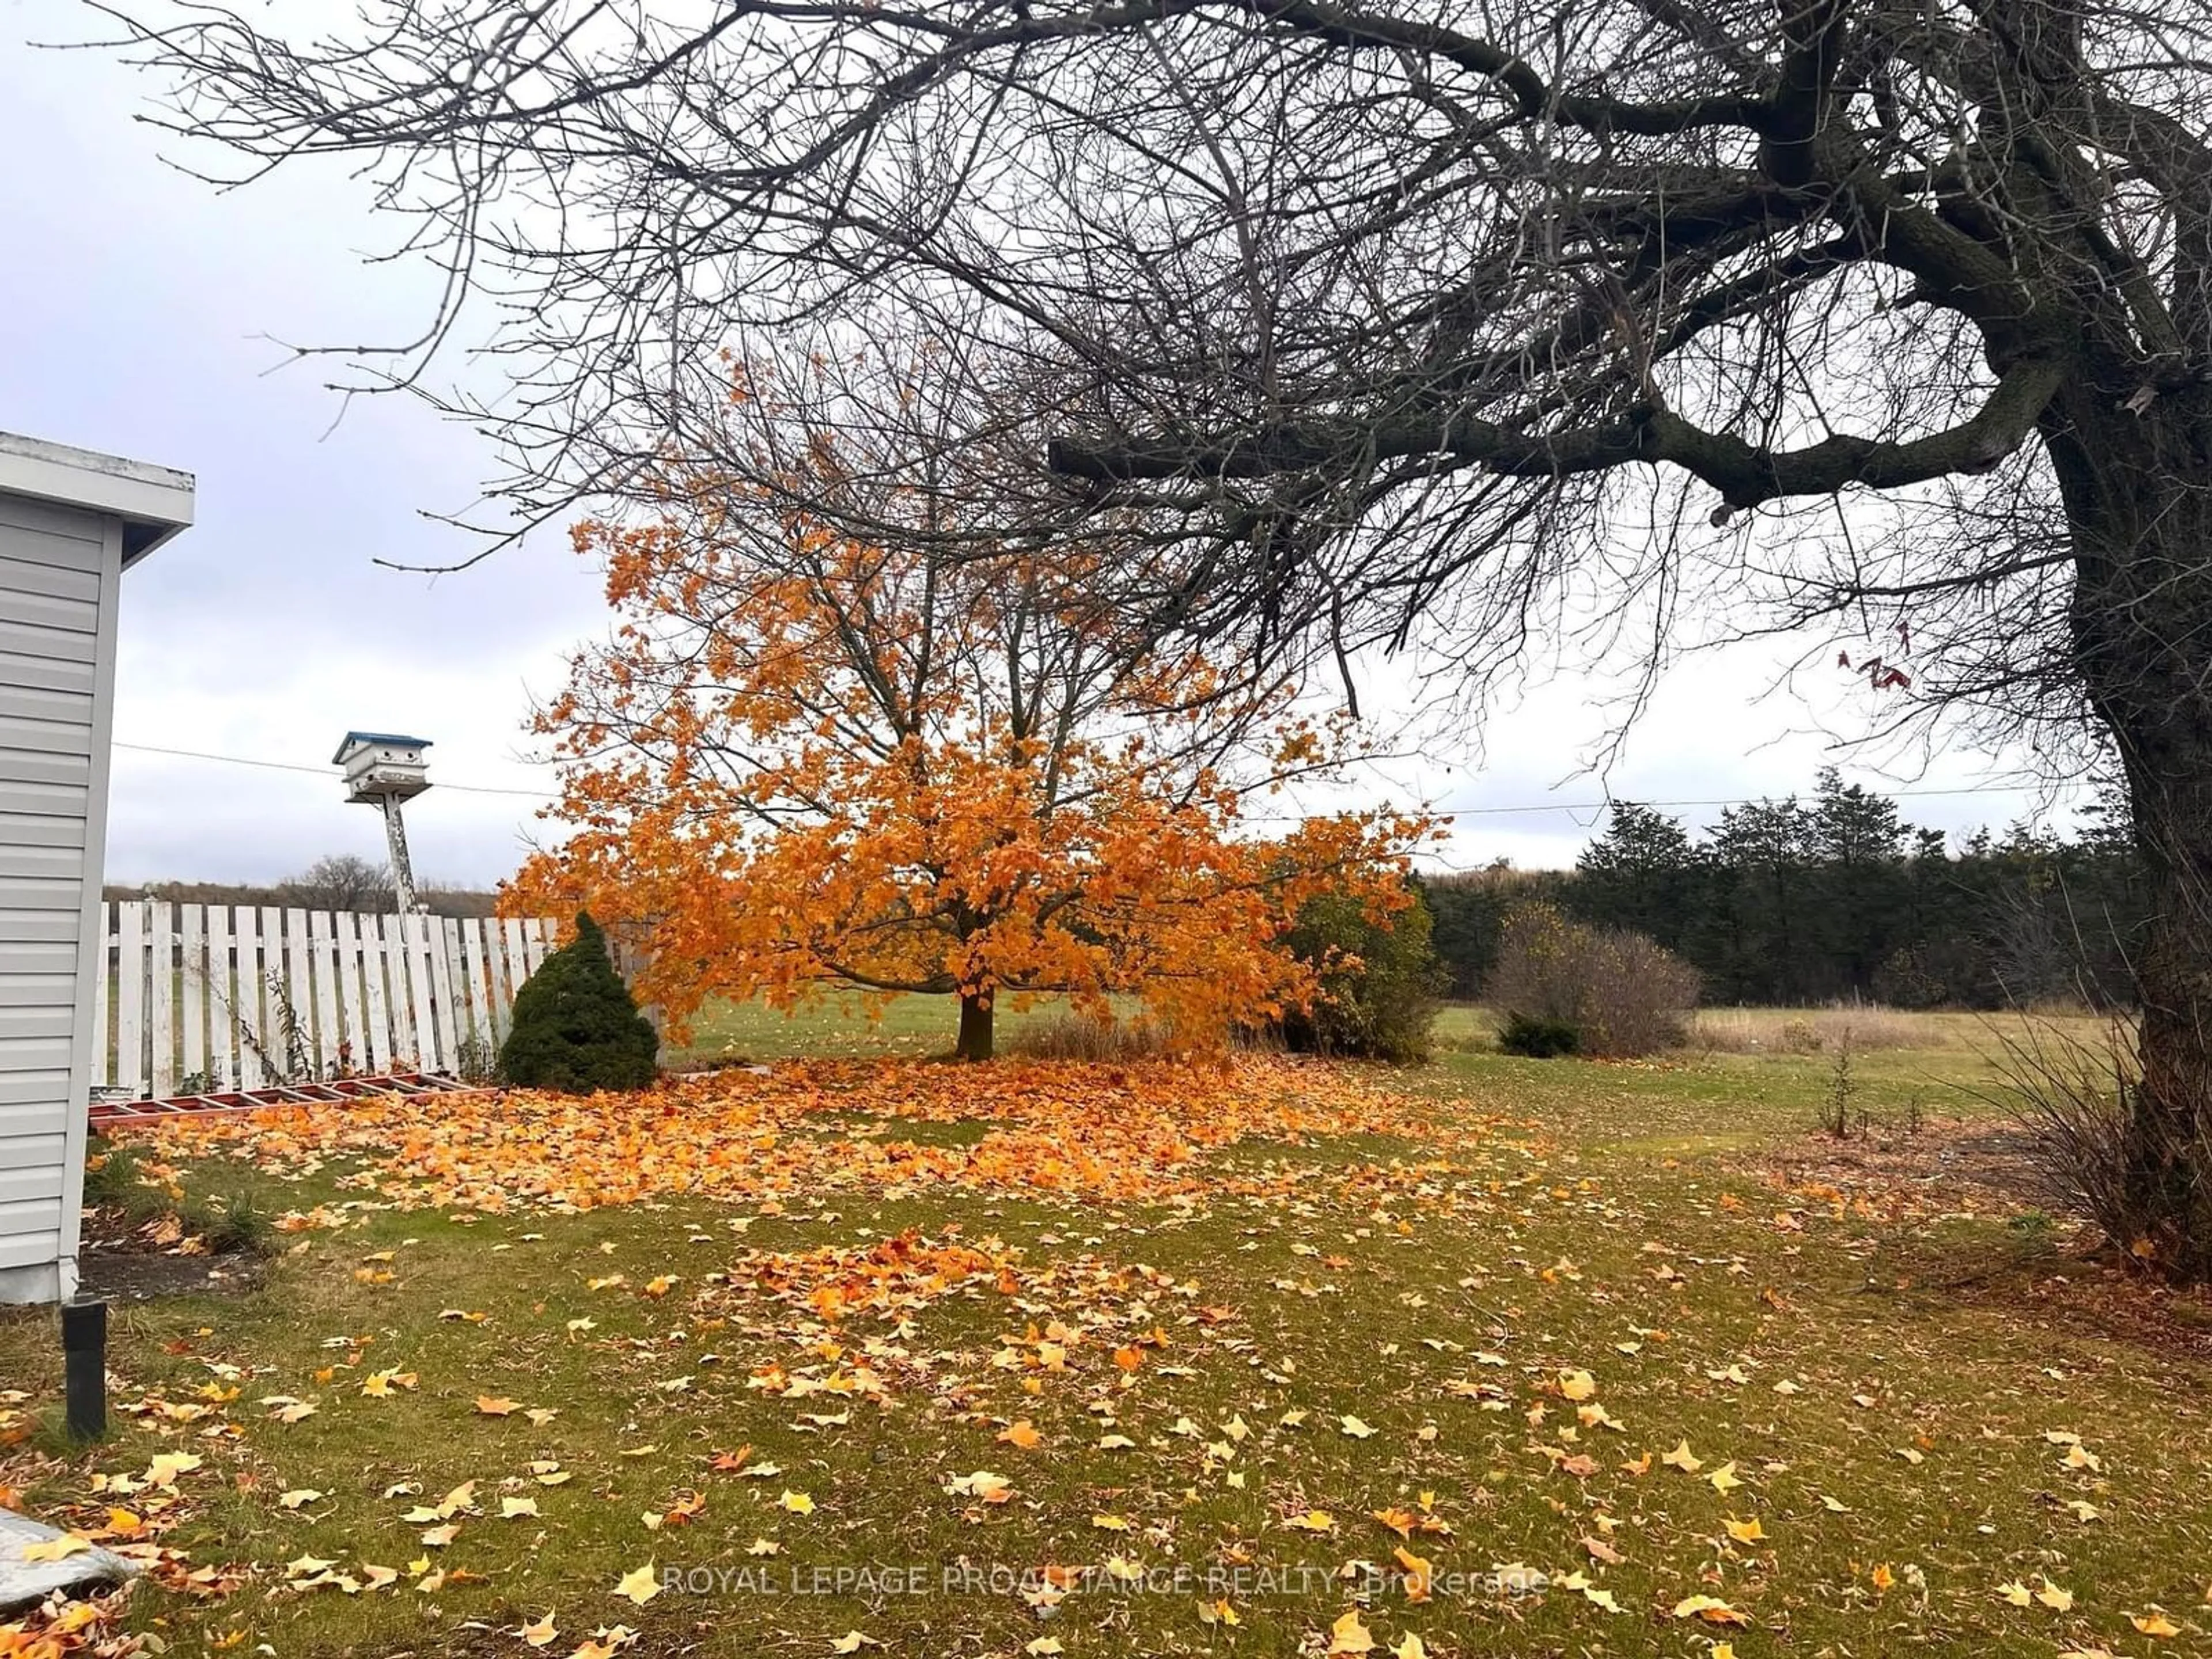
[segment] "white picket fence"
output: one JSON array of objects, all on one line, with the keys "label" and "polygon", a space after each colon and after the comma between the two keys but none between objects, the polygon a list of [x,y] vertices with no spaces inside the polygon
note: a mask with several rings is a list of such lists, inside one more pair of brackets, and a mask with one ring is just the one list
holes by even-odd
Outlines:
[{"label": "white picket fence", "polygon": [[108,972],[95,976],[95,1085],[153,1097],[407,1068],[471,1073],[486,1066],[506,1034],[515,990],[553,946],[554,926],[545,919],[506,921],[187,904],[140,899],[104,903]]}]

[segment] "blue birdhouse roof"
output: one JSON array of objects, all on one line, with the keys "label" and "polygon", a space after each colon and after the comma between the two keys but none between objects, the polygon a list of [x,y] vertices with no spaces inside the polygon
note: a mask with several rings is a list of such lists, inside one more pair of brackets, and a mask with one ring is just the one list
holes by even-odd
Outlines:
[{"label": "blue birdhouse roof", "polygon": [[342,763],[355,748],[361,745],[390,745],[426,748],[432,746],[432,740],[408,735],[356,731],[350,731],[346,733],[332,759],[332,764]]}]

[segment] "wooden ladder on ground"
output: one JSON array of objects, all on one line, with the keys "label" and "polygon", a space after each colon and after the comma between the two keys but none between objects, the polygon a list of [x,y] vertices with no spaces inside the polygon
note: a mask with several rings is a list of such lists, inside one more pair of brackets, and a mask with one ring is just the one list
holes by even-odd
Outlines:
[{"label": "wooden ladder on ground", "polygon": [[373,1097],[445,1097],[489,1091],[494,1085],[473,1084],[443,1073],[408,1072],[154,1098],[93,1101],[88,1109],[89,1120],[95,1128],[181,1117],[291,1105],[332,1104]]}]

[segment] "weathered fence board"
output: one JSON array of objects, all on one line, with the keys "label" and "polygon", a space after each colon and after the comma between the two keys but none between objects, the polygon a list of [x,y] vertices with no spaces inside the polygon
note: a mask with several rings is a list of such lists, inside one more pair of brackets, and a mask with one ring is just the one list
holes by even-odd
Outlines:
[{"label": "weathered fence board", "polygon": [[141,899],[103,904],[106,971],[94,981],[95,1084],[145,1096],[204,1092],[416,1067],[441,1072],[486,1066],[507,1032],[515,990],[551,950],[554,927],[542,918],[498,921],[196,905]]},{"label": "weathered fence board", "polygon": [[191,971],[194,965],[207,962],[208,920],[204,906],[184,905],[179,907],[182,960],[179,974],[184,1031],[181,1063],[184,1076],[209,1076],[205,983],[205,975]]},{"label": "weathered fence board", "polygon": [[240,1087],[262,1086],[266,1081],[258,1034],[265,1030],[260,995],[262,986],[261,911],[252,907],[240,906],[234,912],[235,947],[234,975],[230,963],[223,964],[224,975],[234,981],[230,1006],[235,1038],[239,1044],[238,1063]]},{"label": "weathered fence board", "polygon": [[417,1062],[435,1069],[443,1063],[437,1052],[435,1029],[422,957],[411,918],[395,915],[386,918],[386,957],[395,969],[392,975],[392,995],[395,1002],[403,1002],[408,1012],[408,1046]]},{"label": "weathered fence board", "polygon": [[[204,976],[210,1035],[206,1069],[210,1076],[237,1076],[236,1040],[231,1016],[231,988],[211,972]],[[205,963],[229,964],[233,936],[230,917],[226,908],[205,908]],[[103,1053],[100,1061],[102,1080],[107,1079],[107,1056]]]},{"label": "weathered fence board", "polygon": [[495,1050],[502,1037],[492,999],[487,993],[484,974],[483,925],[481,918],[463,919],[460,927],[461,965],[467,997],[469,1017]]},{"label": "weathered fence board", "polygon": [[[94,1059],[92,1078],[94,1087],[110,1083],[112,1040],[111,1017],[111,974],[106,970],[94,975]],[[106,927],[106,908],[102,906],[102,927]],[[101,960],[104,969],[106,959],[104,952]]]},{"label": "weathered fence board", "polygon": [[[141,902],[122,909],[116,942],[118,955],[118,1056],[129,1056],[133,1082],[143,1076],[140,1058],[144,1048],[143,1014],[149,976],[144,939],[148,907]],[[121,1068],[115,1075],[120,1081]]]},{"label": "weathered fence board", "polygon": [[164,1096],[173,1093],[176,1080],[174,1027],[177,963],[174,906],[167,901],[152,903],[145,930],[149,950],[149,1042],[152,1062],[153,1093]]},{"label": "weathered fence board", "polygon": [[380,1073],[392,1069],[392,1028],[388,1017],[386,987],[381,957],[381,929],[375,917],[364,915],[354,917],[358,936],[360,970],[364,981],[367,1015],[363,1042],[373,1050],[370,1069]]},{"label": "weathered fence board", "polygon": [[319,1075],[330,1075],[340,1063],[340,1042],[336,988],[336,960],[332,946],[332,918],[328,913],[309,912],[307,918],[315,1016],[314,1062]]}]

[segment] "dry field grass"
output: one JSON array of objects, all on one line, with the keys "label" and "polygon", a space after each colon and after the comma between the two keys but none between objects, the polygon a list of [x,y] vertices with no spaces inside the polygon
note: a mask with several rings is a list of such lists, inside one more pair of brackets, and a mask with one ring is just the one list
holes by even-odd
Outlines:
[{"label": "dry field grass", "polygon": [[1738,1054],[1832,1054],[1839,1051],[1912,1050],[1989,1054],[2000,1052],[2008,1044],[2023,1044],[2054,1037],[2094,1044],[2108,1029],[2108,1020],[2071,1006],[1994,1012],[1904,1011],[1873,1004],[1838,1005],[1809,1008],[1709,1008],[1698,1010],[1692,1023],[1689,1047],[1693,1050]]}]

